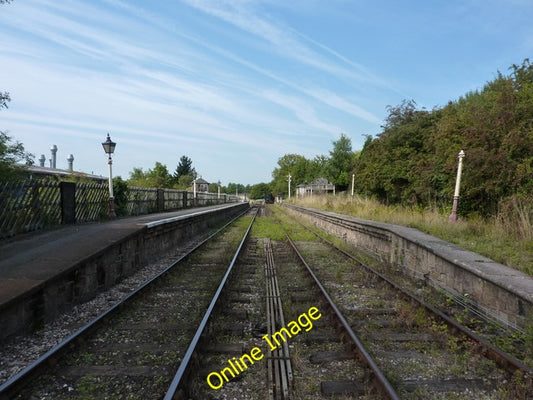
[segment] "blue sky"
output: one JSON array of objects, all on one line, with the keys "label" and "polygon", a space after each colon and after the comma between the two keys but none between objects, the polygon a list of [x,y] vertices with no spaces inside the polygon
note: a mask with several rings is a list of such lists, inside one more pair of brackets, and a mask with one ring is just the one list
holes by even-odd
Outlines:
[{"label": "blue sky", "polygon": [[191,158],[198,173],[211,182],[252,184],[269,181],[279,158],[292,152],[311,159],[318,155],[327,155],[342,132],[351,138],[354,151],[361,148],[365,135],[377,135],[387,115],[387,105],[399,105],[403,99],[414,99],[420,107],[434,108],[481,87],[496,76],[497,70],[507,75],[509,66],[533,55],[533,0],[212,0],[123,0],[16,0],[0,7],[0,91],[9,91],[12,99],[8,109],[0,111],[0,129],[22,143],[28,152],[50,158],[50,145],[59,146],[57,168],[66,168],[68,154],[74,154],[74,169],[106,176],[107,164],[101,145],[108,131],[117,145],[113,166],[115,174],[127,178],[134,167],[152,168],[158,160],[173,172],[183,154]]}]

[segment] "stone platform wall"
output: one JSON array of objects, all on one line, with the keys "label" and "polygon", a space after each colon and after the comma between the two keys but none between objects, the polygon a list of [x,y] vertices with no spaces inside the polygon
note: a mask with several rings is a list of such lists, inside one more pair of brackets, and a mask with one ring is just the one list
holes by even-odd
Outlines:
[{"label": "stone platform wall", "polygon": [[415,229],[389,224],[360,219],[343,215],[300,207],[287,206],[292,212],[304,217],[321,229],[344,239],[375,258],[401,269],[407,274],[421,280],[436,288],[443,289],[455,295],[460,296],[508,324],[524,328],[528,317],[533,319],[533,278],[521,272],[498,263],[488,258],[464,249]]},{"label": "stone platform wall", "polygon": [[115,242],[86,258],[75,261],[71,267],[46,281],[35,290],[29,291],[11,300],[0,309],[0,318],[2,325],[0,332],[0,339],[19,333],[35,329],[45,321],[49,321],[62,312],[66,311],[75,305],[91,299],[98,293],[110,287],[149,263],[158,260],[170,251],[179,247],[182,242],[204,232],[209,228],[224,221],[228,220],[249,208],[249,203],[236,203],[227,207],[211,210],[201,211],[181,216],[148,223],[133,233]]}]

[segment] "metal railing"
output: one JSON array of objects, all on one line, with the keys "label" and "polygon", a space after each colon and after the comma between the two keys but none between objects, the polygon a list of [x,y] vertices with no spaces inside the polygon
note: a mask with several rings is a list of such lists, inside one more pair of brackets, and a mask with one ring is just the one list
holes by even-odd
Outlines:
[{"label": "metal railing", "polygon": [[[97,182],[65,182],[48,179],[29,179],[24,181],[10,182],[0,182],[0,239],[11,237],[22,233],[34,231],[61,224],[99,221],[108,218],[108,203],[109,195],[107,183]],[[197,206],[205,206],[239,201],[237,197],[223,194],[196,192],[196,198],[193,192],[181,190],[150,188],[129,187],[122,199],[115,198],[115,204],[119,209],[119,216],[123,217],[141,215],[158,212],[162,212]]]}]

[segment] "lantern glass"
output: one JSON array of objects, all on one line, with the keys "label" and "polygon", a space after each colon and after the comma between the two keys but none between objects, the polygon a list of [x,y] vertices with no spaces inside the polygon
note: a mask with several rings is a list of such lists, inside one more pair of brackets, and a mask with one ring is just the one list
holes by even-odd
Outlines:
[{"label": "lantern glass", "polygon": [[116,146],[116,143],[112,141],[111,142],[110,136],[111,135],[107,134],[107,139],[106,141],[102,143],[105,153],[110,154],[108,155],[113,154]]}]

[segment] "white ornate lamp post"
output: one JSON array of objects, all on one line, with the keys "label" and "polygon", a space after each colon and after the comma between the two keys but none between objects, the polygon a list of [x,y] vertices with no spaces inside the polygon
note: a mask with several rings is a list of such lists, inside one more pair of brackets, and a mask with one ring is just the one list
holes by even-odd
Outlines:
[{"label": "white ornate lamp post", "polygon": [[112,158],[111,156],[114,152],[116,146],[115,142],[111,141],[109,133],[108,132],[106,141],[102,143],[105,153],[108,154],[109,176],[109,219],[115,219],[116,215],[114,207],[114,195],[113,191],[112,172]]},{"label": "white ornate lamp post", "polygon": [[455,188],[453,202],[452,211],[449,217],[449,222],[456,222],[458,218],[457,216],[457,212],[459,197],[460,185],[462,170],[462,161],[465,156],[465,152],[461,149],[458,155],[458,167]]}]

